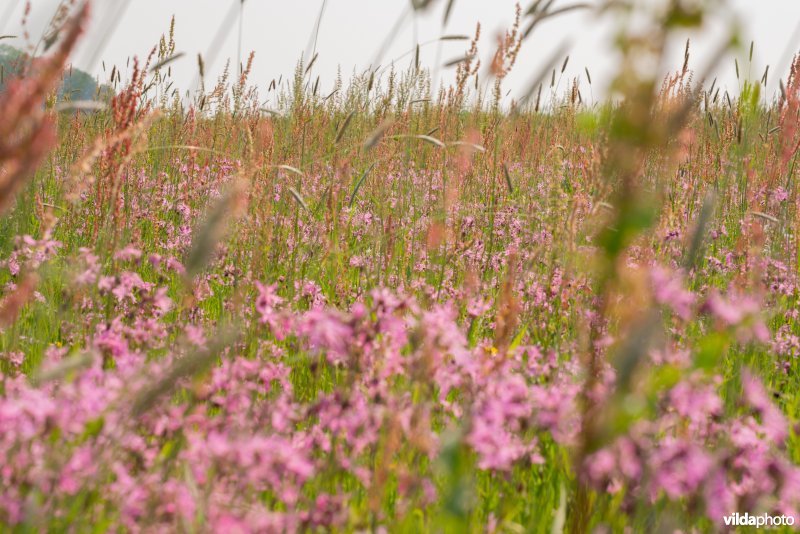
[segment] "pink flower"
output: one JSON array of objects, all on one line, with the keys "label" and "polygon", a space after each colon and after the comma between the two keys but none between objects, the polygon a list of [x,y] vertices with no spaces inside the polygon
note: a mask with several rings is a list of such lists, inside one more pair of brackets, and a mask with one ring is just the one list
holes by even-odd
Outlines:
[{"label": "pink flower", "polygon": [[725,325],[731,327],[735,327],[740,338],[744,341],[754,338],[762,342],[768,342],[770,335],[769,330],[758,315],[760,308],[758,301],[753,296],[732,294],[725,300],[717,291],[713,291],[707,298],[704,308]]},{"label": "pink flower", "polygon": [[182,263],[173,257],[167,259],[165,266],[169,269],[173,271],[180,275],[185,274],[185,268]]},{"label": "pink flower", "polygon": [[717,291],[713,291],[709,296],[706,302],[707,309],[717,318],[726,324],[732,326],[737,325],[743,321],[745,317],[758,311],[759,307],[756,301],[752,298],[746,297],[730,300],[724,299]]},{"label": "pink flower", "polygon": [[713,464],[711,457],[703,450],[690,442],[669,438],[664,440],[651,458],[653,477],[650,485],[651,497],[654,501],[661,490],[671,499],[677,499],[691,495],[706,479]]},{"label": "pink flower", "polygon": [[152,286],[152,284],[143,281],[140,275],[134,272],[123,272],[120,276],[117,285],[111,291],[118,301],[122,301],[127,299],[132,300],[134,299],[134,290],[149,290]]},{"label": "pink flower", "polygon": [[671,274],[665,269],[658,267],[654,267],[650,272],[654,295],[655,300],[660,304],[668,306],[680,317],[684,320],[688,320],[691,315],[691,308],[694,303],[696,298],[694,294],[682,288],[682,279],[680,276]]},{"label": "pink flower", "polygon": [[304,314],[298,326],[298,332],[308,340],[310,348],[325,352],[328,360],[334,364],[343,363],[353,342],[353,328],[345,322],[345,317],[331,310],[313,309]]},{"label": "pink flower", "polygon": [[478,297],[475,297],[468,302],[467,307],[467,312],[470,317],[479,317],[481,316],[491,309],[491,303],[490,303],[483,299]]},{"label": "pink flower", "polygon": [[269,318],[276,312],[276,308],[283,303],[283,299],[277,295],[277,284],[266,286],[256,280],[255,284],[259,294],[255,302],[256,310],[261,316],[261,322],[264,323],[268,322]]},{"label": "pink flower", "polygon": [[782,412],[774,405],[764,389],[761,383],[747,371],[743,371],[742,378],[743,395],[746,400],[760,418],[763,430],[768,439],[777,446],[782,446],[788,437],[788,421]]},{"label": "pink flower", "polygon": [[166,313],[171,309],[172,305],[172,300],[167,296],[168,288],[166,287],[160,287],[153,296],[153,302],[155,307],[162,315]]},{"label": "pink flower", "polygon": [[268,285],[268,286],[256,281],[255,285],[258,291],[258,295],[255,302],[255,308],[260,317],[259,318],[260,323],[269,325],[272,331],[277,337],[281,338],[287,333],[281,328],[282,319],[278,309],[284,302],[284,299],[277,295],[277,284]]},{"label": "pink flower", "polygon": [[13,352],[7,352],[6,357],[11,364],[13,366],[18,369],[22,367],[25,359],[25,354],[19,351],[15,351]]},{"label": "pink flower", "polygon": [[204,334],[203,329],[197,326],[189,324],[184,329],[187,340],[192,344],[196,346],[201,348],[205,347],[206,343],[206,339]]},{"label": "pink flower", "polygon": [[772,200],[778,203],[783,202],[789,198],[788,191],[782,187],[777,187],[773,192]]},{"label": "pink flower", "polygon": [[118,260],[126,261],[137,260],[142,257],[142,251],[130,245],[120,250],[115,253],[114,258]]}]

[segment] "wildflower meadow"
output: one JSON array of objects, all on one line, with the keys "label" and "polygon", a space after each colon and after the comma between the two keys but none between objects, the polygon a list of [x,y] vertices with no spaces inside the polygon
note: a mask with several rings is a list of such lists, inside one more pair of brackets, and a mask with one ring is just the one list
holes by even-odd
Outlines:
[{"label": "wildflower meadow", "polygon": [[[167,14],[162,38],[149,55],[111,66],[92,100],[74,100],[59,91],[93,5],[65,1],[51,23],[53,38],[4,71],[0,100],[0,528],[3,532],[687,532],[748,531],[744,515],[785,517],[777,530],[792,531],[800,515],[800,363],[800,249],[795,235],[800,218],[796,163],[800,147],[800,59],[788,71],[753,74],[737,62],[739,89],[721,88],[708,73],[688,69],[689,55],[665,78],[646,64],[660,61],[681,31],[717,18],[725,2],[665,2],[600,2],[587,6],[538,1],[518,7],[515,22],[491,50],[478,50],[478,34],[442,38],[463,41],[464,57],[448,65],[455,80],[435,90],[432,70],[414,59],[323,82],[310,74],[314,58],[301,59],[294,72],[265,84],[250,80],[252,54],[214,80],[205,78],[203,58],[182,57]],[[563,50],[543,49],[547,62],[524,93],[505,99],[504,80],[539,23],[569,9],[598,9],[619,18],[618,63],[609,98],[592,98],[591,64],[579,79],[560,80],[570,58]],[[170,70],[176,61],[196,62],[200,89],[176,88]],[[732,28],[708,66],[728,65],[729,50],[753,48]],[[782,80],[774,96],[765,90],[773,76]]]}]

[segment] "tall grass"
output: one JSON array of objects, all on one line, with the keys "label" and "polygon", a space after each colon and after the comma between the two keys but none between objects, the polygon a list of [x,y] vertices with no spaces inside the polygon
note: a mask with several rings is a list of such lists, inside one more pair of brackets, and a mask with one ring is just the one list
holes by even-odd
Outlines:
[{"label": "tall grass", "polygon": [[[459,60],[454,85],[434,92],[431,73],[416,62],[408,69],[372,69],[323,94],[309,63],[299,62],[293,76],[258,88],[249,83],[252,58],[208,88],[199,58],[200,91],[185,97],[174,87],[169,64],[179,58],[172,28],[145,61],[132,61],[127,82],[114,66],[109,81],[116,93],[104,110],[56,112],[50,73],[61,69],[84,15],[63,22],[72,31],[41,72],[32,69],[19,80],[27,103],[19,107],[11,87],[3,94],[1,123],[25,133],[53,121],[56,135],[49,142],[9,133],[20,144],[0,153],[2,191],[19,192],[0,224],[1,356],[0,518],[8,530],[355,531],[712,531],[723,528],[722,517],[736,512],[795,514],[800,500],[797,436],[798,267],[796,159],[799,142],[797,61],[774,99],[764,96],[767,79],[743,81],[740,94],[724,93],[687,65],[664,81],[642,66],[660,61],[676,29],[716,15],[677,3],[651,13],[648,40],[641,40],[622,10],[616,100],[594,104],[590,78],[559,83],[569,58],[558,51],[513,106],[503,106],[503,83],[525,39],[539,22],[568,8],[535,1],[499,41],[487,73],[477,64],[479,28]],[[721,45],[719,57],[736,43],[735,35]]]}]

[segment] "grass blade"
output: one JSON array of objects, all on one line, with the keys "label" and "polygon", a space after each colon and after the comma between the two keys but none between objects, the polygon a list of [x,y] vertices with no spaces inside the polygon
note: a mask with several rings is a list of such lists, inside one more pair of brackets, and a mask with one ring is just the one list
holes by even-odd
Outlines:
[{"label": "grass blade", "polygon": [[510,172],[506,163],[503,163],[502,166],[506,183],[509,193],[513,193],[514,191],[511,177]]},{"label": "grass blade", "polygon": [[363,145],[364,150],[369,150],[378,144],[383,137],[386,132],[392,125],[394,121],[391,119],[386,119],[378,125],[378,127],[368,136]]},{"label": "grass blade", "polygon": [[399,134],[397,135],[391,136],[391,139],[407,139],[409,138],[418,139],[434,145],[441,148],[445,148],[447,146],[443,142],[429,135],[423,134]]},{"label": "grass blade", "polygon": [[351,121],[355,114],[355,111],[351,111],[344,120],[338,131],[333,144],[338,144],[343,136]]},{"label": "grass blade", "polygon": [[165,58],[154,65],[150,68],[150,72],[154,72],[175,61],[185,56],[185,52],[179,52],[177,53]]},{"label": "grass blade", "polygon": [[294,188],[290,186],[289,190],[291,194],[297,202],[305,211],[310,212],[310,210],[304,199],[300,193]]},{"label": "grass blade", "polygon": [[377,163],[372,163],[364,172],[356,184],[353,191],[349,202],[349,206],[352,207],[354,203],[357,194],[367,177],[375,166]]}]

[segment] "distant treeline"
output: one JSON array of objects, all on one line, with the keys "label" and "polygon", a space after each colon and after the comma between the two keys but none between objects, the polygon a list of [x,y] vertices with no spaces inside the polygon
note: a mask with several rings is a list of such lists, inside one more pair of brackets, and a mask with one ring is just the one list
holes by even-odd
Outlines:
[{"label": "distant treeline", "polygon": [[[71,68],[63,73],[63,81],[58,90],[58,101],[106,100],[113,94],[113,90],[107,85],[99,85],[91,75],[77,68]],[[29,57],[25,52],[8,45],[0,45],[0,91],[4,90],[7,81],[19,73],[22,68],[28,63]]]}]

